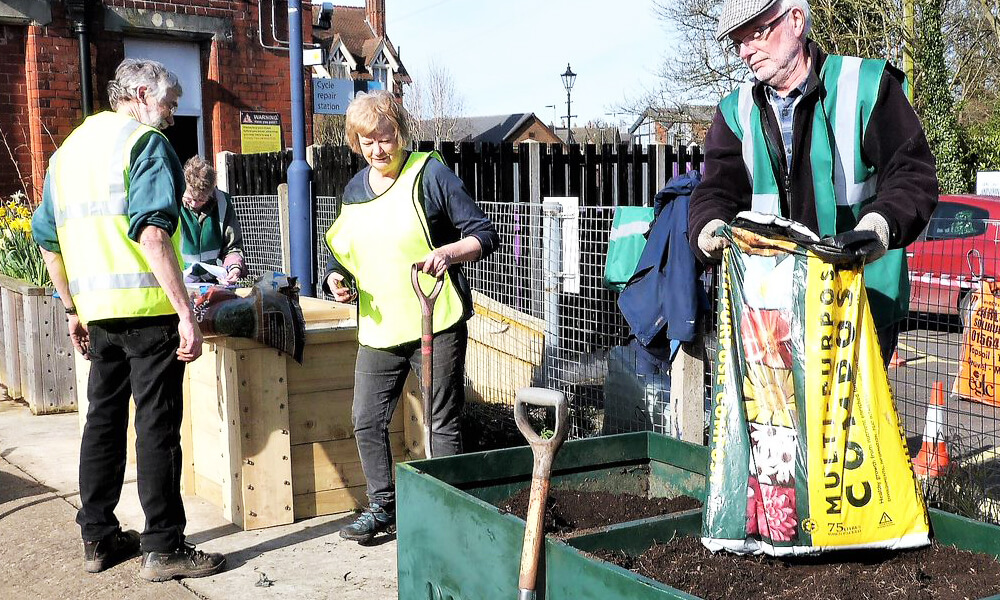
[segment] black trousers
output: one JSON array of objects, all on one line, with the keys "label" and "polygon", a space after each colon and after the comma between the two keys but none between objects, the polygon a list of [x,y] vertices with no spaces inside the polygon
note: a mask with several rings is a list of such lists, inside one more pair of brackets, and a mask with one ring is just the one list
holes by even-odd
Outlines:
[{"label": "black trousers", "polygon": [[[395,494],[393,476],[393,464],[389,435],[389,426],[410,370],[421,373],[421,341],[417,341],[390,348],[380,349],[359,345],[355,371],[355,383],[352,414],[355,434],[363,471],[367,481],[367,494],[370,501],[394,511]],[[465,401],[464,386],[464,371],[467,342],[467,324],[463,321],[450,329],[434,334],[432,408],[432,452],[435,457],[460,454],[462,450],[460,415]]]},{"label": "black trousers", "polygon": [[180,429],[183,412],[182,383],[185,364],[176,358],[179,341],[176,315],[96,321],[89,324],[91,370],[88,385],[89,406],[81,444],[79,473],[81,505],[77,518],[84,541],[99,540],[120,527],[114,511],[119,501],[124,478],[130,396],[134,397],[138,494],[146,519],[141,538],[141,551],[169,552],[183,543],[186,518],[180,491],[181,461]]}]

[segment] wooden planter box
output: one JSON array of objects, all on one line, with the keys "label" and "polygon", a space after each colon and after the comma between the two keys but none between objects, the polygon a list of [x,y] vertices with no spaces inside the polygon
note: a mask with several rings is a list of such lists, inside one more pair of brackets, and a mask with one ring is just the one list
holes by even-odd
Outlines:
[{"label": "wooden planter box", "polygon": [[33,286],[25,282],[0,275],[0,381],[7,389],[8,396],[14,399],[24,399],[34,415],[77,411],[77,394],[74,370],[74,350],[66,328],[66,319],[62,303],[52,297],[54,288]]},{"label": "wooden planter box", "polygon": [[[245,530],[290,523],[297,519],[345,511],[366,506],[365,482],[353,433],[351,414],[357,341],[353,307],[310,298],[300,299],[308,327],[303,364],[253,341],[239,338],[211,338],[202,357],[187,367],[183,432],[185,463],[183,478],[185,490],[220,506],[226,518]],[[411,380],[389,429],[395,461],[422,457],[422,429],[419,393]]]}]

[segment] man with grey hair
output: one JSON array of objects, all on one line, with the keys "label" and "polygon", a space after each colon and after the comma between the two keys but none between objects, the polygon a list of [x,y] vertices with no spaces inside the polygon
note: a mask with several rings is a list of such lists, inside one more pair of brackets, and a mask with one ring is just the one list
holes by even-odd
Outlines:
[{"label": "man with grey hair", "polygon": [[[81,506],[77,516],[84,544],[84,569],[95,574],[142,552],[141,577],[153,581],[218,573],[225,561],[224,555],[200,552],[184,541],[185,513],[180,491],[181,454],[182,382],[185,364],[200,357],[203,342],[181,274],[179,214],[184,183],[180,160],[160,130],[171,125],[181,89],[176,76],[156,61],[125,59],[108,87],[111,110],[90,116],[70,134],[50,160],[41,203],[33,217],[33,234],[67,314],[69,333],[75,349],[91,362],[87,393],[89,405],[81,443],[79,471]],[[125,469],[130,397],[134,397],[138,495],[147,521],[143,533],[122,530],[114,512],[120,497]]]},{"label": "man with grey hair", "polygon": [[724,0],[716,33],[742,60],[754,77],[721,100],[705,142],[705,176],[691,198],[689,214],[690,244],[704,262],[720,260],[726,241],[716,231],[742,210],[780,215],[802,223],[822,236],[839,236],[839,241],[864,240],[866,288],[884,359],[887,363],[896,347],[900,321],[907,315],[909,282],[904,250],[923,230],[937,203],[938,186],[934,161],[922,127],[903,90],[904,75],[885,61],[827,54],[808,36],[811,20],[808,0]]}]

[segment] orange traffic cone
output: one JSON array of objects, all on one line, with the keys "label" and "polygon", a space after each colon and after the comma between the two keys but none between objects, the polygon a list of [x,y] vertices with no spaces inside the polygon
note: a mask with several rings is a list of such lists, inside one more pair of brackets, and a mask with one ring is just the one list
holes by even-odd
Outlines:
[{"label": "orange traffic cone", "polygon": [[903,366],[906,364],[907,360],[900,357],[898,350],[894,350],[894,352],[890,360],[889,365],[890,368],[894,368]]},{"label": "orange traffic cone", "polygon": [[950,462],[947,446],[944,440],[944,420],[943,409],[945,405],[945,400],[942,381],[935,381],[931,399],[928,406],[921,448],[916,458],[912,460],[914,472],[917,476],[937,477],[946,470]]}]

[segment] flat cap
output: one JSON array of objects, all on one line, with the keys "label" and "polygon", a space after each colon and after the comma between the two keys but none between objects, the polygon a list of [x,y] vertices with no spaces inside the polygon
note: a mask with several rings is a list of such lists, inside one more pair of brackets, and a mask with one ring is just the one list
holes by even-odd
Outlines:
[{"label": "flat cap", "polygon": [[731,33],[755,19],[780,2],[782,0],[725,0],[721,11],[716,33],[717,40],[721,41]]}]

